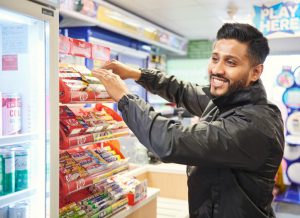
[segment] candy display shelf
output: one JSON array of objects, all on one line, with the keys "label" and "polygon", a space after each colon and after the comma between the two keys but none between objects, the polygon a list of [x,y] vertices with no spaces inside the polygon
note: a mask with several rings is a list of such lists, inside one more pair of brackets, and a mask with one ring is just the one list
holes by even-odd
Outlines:
[{"label": "candy display shelf", "polygon": [[68,135],[68,137],[62,127],[60,129],[60,149],[67,149],[79,146],[84,146],[92,144],[106,141],[114,139],[120,137],[125,136],[129,134],[129,130],[122,119],[122,117],[118,115],[115,111],[108,107],[98,102],[95,106],[94,110],[95,112],[104,110],[107,114],[113,118],[114,122],[113,124],[107,125],[106,125],[104,130],[98,131],[94,131],[89,133],[85,133],[74,135]]},{"label": "candy display shelf", "polygon": [[61,190],[64,195],[68,195],[86,188],[94,184],[99,183],[104,179],[106,179],[116,174],[126,170],[128,169],[128,162],[125,158],[125,160],[121,160],[108,165],[106,169],[100,172],[93,174],[90,175],[83,178],[80,178],[76,180],[69,182],[68,182],[61,176],[60,175],[61,186]]},{"label": "candy display shelf", "polygon": [[[133,214],[151,206],[151,211],[155,211],[156,205],[156,197],[158,192],[147,194],[147,181],[141,182],[132,177],[128,177],[128,183],[122,187],[117,184],[117,177],[126,174],[129,168],[128,160],[120,151],[120,144],[116,139],[124,136],[129,135],[129,130],[122,118],[118,113],[103,103],[113,103],[100,81],[92,75],[91,71],[83,66],[64,63],[60,63],[59,72],[60,77],[59,81],[60,113],[59,111],[60,122],[60,126],[59,130],[60,134],[60,169],[59,178],[60,198],[59,202],[60,212],[60,217],[80,216],[89,217],[107,217],[109,216],[124,217],[124,214]],[[60,54],[63,56],[68,55],[97,60],[108,60],[110,49],[97,45],[71,38],[60,36]],[[106,189],[104,184],[112,184],[111,181],[115,182],[115,186]],[[82,207],[84,203],[88,203],[89,207]],[[101,187],[101,193],[94,190]]]},{"label": "candy display shelf", "polygon": [[128,129],[129,128],[120,128],[122,129],[109,130],[96,133],[85,134],[76,136],[67,137],[61,129],[60,132],[61,136],[60,138],[61,142],[60,145],[60,149],[63,150],[80,146],[85,146],[97,143],[109,141],[129,134]]}]

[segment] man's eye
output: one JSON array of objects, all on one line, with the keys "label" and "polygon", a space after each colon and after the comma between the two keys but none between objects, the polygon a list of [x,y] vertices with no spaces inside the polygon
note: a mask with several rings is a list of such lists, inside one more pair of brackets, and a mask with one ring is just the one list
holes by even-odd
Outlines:
[{"label": "man's eye", "polygon": [[235,66],[236,65],[234,61],[229,60],[227,61],[228,65],[233,66]]},{"label": "man's eye", "polygon": [[211,58],[214,63],[218,61],[218,58],[214,57]]}]

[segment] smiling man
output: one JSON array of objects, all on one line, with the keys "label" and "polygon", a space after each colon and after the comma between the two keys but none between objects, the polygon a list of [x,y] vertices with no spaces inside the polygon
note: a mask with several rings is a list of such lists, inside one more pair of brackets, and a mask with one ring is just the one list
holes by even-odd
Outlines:
[{"label": "smiling man", "polygon": [[[218,31],[208,69],[210,81],[210,86],[204,87],[178,80],[174,77],[157,70],[141,69],[137,70],[116,61],[109,62],[103,68],[94,71],[94,75],[100,79],[113,99],[118,102],[118,108],[122,113],[124,120],[143,145],[156,154],[165,162],[171,162],[188,165],[187,169],[189,196],[189,207],[190,217],[209,218],[260,218],[275,217],[271,206],[274,178],[282,158],[284,143],[283,124],[279,108],[267,101],[266,94],[260,78],[263,68],[263,64],[269,52],[269,48],[267,40],[259,31],[250,25],[234,23],[236,24],[224,24]],[[169,101],[174,102],[180,107],[184,107],[192,114],[201,117],[199,122],[184,128],[180,123],[163,117],[154,111],[151,106],[137,96],[131,94],[122,80],[128,78],[135,79],[138,83],[151,92],[159,95]],[[105,69],[113,69],[112,73]]]}]

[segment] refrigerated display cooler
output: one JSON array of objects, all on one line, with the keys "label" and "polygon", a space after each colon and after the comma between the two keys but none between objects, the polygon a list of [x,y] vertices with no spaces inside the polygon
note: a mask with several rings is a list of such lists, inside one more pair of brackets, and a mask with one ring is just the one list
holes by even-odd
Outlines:
[{"label": "refrigerated display cooler", "polygon": [[58,78],[57,74],[58,64],[58,0],[40,1],[12,0],[0,2],[0,53],[1,57],[0,66],[0,100],[1,104],[0,111],[0,217],[57,217],[58,211],[58,105]]}]

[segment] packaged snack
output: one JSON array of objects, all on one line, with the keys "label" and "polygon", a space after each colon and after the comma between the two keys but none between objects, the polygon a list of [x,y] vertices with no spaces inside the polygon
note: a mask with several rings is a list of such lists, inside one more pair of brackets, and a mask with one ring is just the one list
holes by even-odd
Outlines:
[{"label": "packaged snack", "polygon": [[81,73],[83,75],[91,75],[91,71],[89,69],[82,65],[73,65],[73,68],[77,71]]},{"label": "packaged snack", "polygon": [[70,110],[68,106],[62,105],[64,106],[60,106],[59,109],[59,115],[60,119],[71,118],[75,117],[75,114],[71,111],[73,110]]},{"label": "packaged snack", "polygon": [[92,91],[96,93],[96,98],[98,98],[103,99],[108,98],[110,97],[105,88],[104,85],[100,84],[90,84],[88,85],[86,90],[88,91]]},{"label": "packaged snack", "polygon": [[96,132],[100,132],[101,131],[106,130],[109,125],[107,122],[100,120],[91,120],[93,121],[89,121],[89,125],[94,127],[94,131]]},{"label": "packaged snack", "polygon": [[72,91],[84,91],[85,90],[87,86],[85,85],[74,85],[68,84],[70,85],[67,85],[71,92]]},{"label": "packaged snack", "polygon": [[67,182],[73,181],[79,178],[80,176],[79,172],[74,172],[76,173],[68,174],[66,175],[65,178]]},{"label": "packaged snack", "polygon": [[90,157],[87,152],[83,151],[78,151],[70,153],[70,150],[69,152],[73,159],[77,161],[77,162],[83,159],[89,158]]},{"label": "packaged snack", "polygon": [[62,79],[62,81],[68,86],[70,90],[75,91],[80,91],[84,90],[88,87],[88,83],[85,83],[87,82],[81,80],[67,79]]},{"label": "packaged snack", "polygon": [[68,118],[60,119],[60,125],[64,131],[67,136],[80,134],[81,133],[85,132],[85,130],[87,127],[83,120],[81,120],[76,117],[72,118]]},{"label": "packaged snack", "polygon": [[94,112],[96,116],[98,116],[100,119],[102,115],[103,116],[104,116],[108,113],[103,109],[100,111],[96,111]]},{"label": "packaged snack", "polygon": [[82,78],[81,74],[77,73],[69,73],[63,72],[65,73],[59,73],[59,78],[66,79],[81,80],[82,80]]},{"label": "packaged snack", "polygon": [[96,158],[89,157],[84,159],[83,159],[79,161],[78,162],[79,165],[85,168],[90,167],[88,166],[98,165],[99,165],[99,164]]},{"label": "packaged snack", "polygon": [[108,114],[106,114],[106,115],[101,117],[102,120],[108,121],[113,120],[112,116]]},{"label": "packaged snack", "polygon": [[85,168],[88,173],[91,174],[92,174],[103,171],[103,170],[107,169],[107,166],[103,165],[101,165],[97,164],[97,165],[88,166]]},{"label": "packaged snack", "polygon": [[87,81],[89,84],[100,84],[100,80],[98,78],[91,76],[84,75],[83,78],[83,80]]}]

